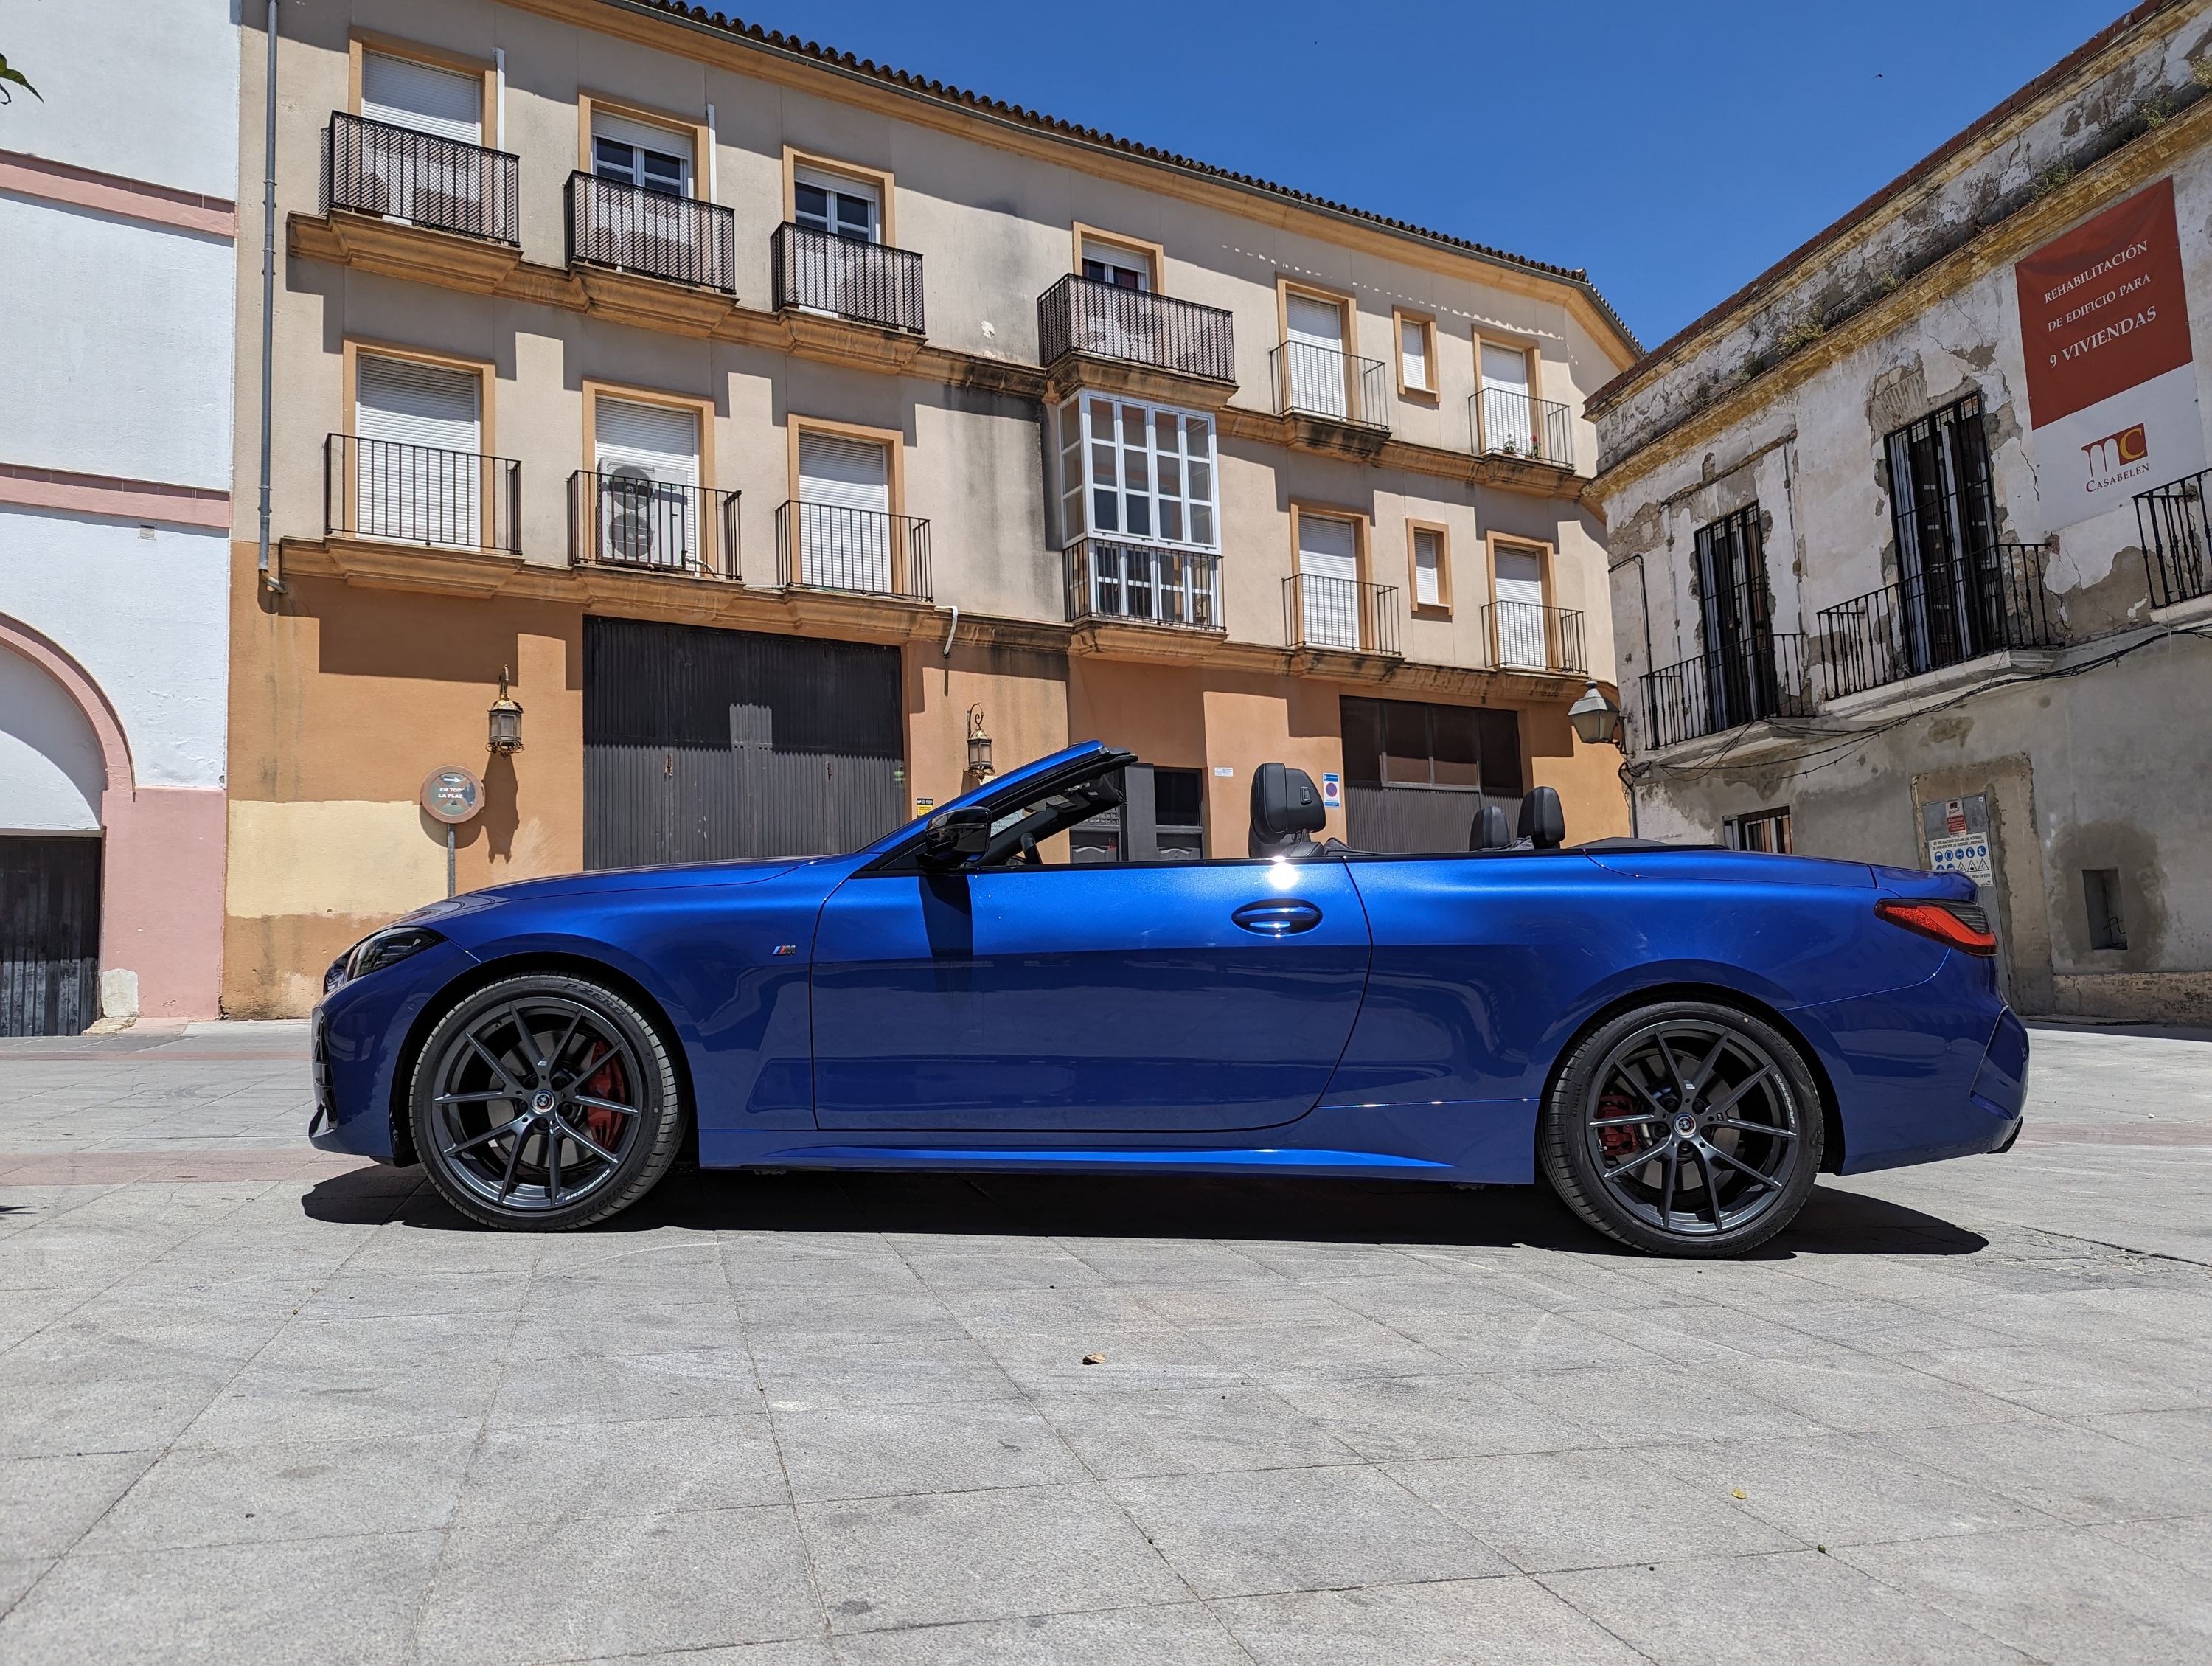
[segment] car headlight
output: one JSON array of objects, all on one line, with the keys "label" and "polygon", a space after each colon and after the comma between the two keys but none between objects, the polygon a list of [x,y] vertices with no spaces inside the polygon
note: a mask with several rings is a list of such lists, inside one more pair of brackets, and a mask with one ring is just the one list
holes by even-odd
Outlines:
[{"label": "car headlight", "polygon": [[389,967],[445,940],[440,933],[422,926],[402,926],[386,928],[363,939],[331,965],[326,972],[324,988],[326,994],[345,983]]}]

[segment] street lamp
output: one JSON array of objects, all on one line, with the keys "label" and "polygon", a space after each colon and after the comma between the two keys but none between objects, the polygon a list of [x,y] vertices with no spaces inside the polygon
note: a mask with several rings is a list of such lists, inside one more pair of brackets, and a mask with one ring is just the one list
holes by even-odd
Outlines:
[{"label": "street lamp", "polygon": [[980,780],[988,778],[994,772],[991,739],[985,731],[982,708],[978,703],[971,705],[968,711],[967,765],[969,771]]},{"label": "street lamp", "polygon": [[509,679],[507,667],[502,666],[500,679],[500,695],[489,711],[489,750],[496,755],[511,755],[524,749],[520,729],[524,708],[510,697],[508,691]]},{"label": "street lamp", "polygon": [[1622,716],[1621,709],[1604,695],[1594,679],[1589,681],[1583,695],[1568,710],[1568,718],[1578,738],[1587,745],[1621,744],[1619,732]]}]

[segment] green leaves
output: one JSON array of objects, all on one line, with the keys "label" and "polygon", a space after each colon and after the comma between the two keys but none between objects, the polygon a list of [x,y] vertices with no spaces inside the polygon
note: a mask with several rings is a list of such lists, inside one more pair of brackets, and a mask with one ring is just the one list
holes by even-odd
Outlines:
[{"label": "green leaves", "polygon": [[9,83],[19,85],[43,103],[43,97],[21,73],[9,66],[4,55],[0,55],[0,106],[12,102],[12,94]]}]

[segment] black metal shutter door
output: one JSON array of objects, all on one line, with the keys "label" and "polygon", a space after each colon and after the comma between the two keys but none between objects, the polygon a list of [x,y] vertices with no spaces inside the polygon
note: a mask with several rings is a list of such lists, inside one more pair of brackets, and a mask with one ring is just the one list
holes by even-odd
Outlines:
[{"label": "black metal shutter door", "polygon": [[79,1035],[99,1017],[99,939],[101,841],[95,837],[31,837],[0,836],[0,1036]]},{"label": "black metal shutter door", "polygon": [[833,854],[857,848],[906,818],[899,652],[895,648],[664,623],[587,617],[585,623],[585,863],[588,869],[665,862]]}]

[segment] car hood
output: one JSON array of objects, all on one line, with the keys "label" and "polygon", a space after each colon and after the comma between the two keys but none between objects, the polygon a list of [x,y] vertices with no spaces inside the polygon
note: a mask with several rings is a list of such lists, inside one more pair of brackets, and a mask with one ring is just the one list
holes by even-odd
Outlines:
[{"label": "car hood", "polygon": [[548,902],[572,897],[653,891],[720,888],[758,884],[803,867],[829,867],[854,860],[850,856],[694,863],[596,871],[518,881],[474,891],[425,906],[396,923],[435,923],[438,920],[507,904]]}]

